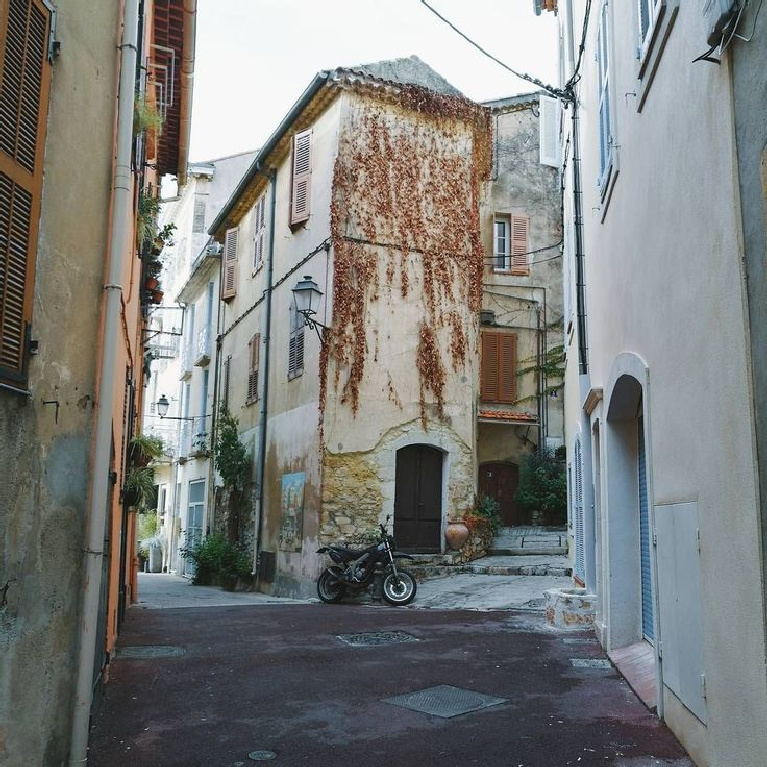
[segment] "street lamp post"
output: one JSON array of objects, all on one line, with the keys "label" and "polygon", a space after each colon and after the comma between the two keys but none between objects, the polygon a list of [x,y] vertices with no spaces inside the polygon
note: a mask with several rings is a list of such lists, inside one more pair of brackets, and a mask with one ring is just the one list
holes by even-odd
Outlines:
[{"label": "street lamp post", "polygon": [[295,310],[303,316],[305,325],[315,330],[321,342],[324,342],[324,332],[328,332],[329,328],[318,321],[313,317],[316,315],[319,301],[323,294],[319,289],[318,285],[313,281],[312,277],[307,275],[300,281],[296,285],[292,290],[293,294],[293,305]]}]

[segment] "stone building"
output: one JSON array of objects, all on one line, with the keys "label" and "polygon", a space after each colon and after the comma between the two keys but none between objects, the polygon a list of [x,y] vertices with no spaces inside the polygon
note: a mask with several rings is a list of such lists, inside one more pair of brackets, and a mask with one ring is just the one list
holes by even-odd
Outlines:
[{"label": "stone building", "polygon": [[[485,288],[501,292],[501,306],[523,307],[525,335],[519,346],[526,357],[542,338],[534,319],[546,301],[539,290],[550,271],[537,272],[529,253],[559,240],[556,168],[540,166],[532,98],[490,108],[471,102],[416,57],[319,73],[269,139],[209,231],[223,246],[220,354],[228,361],[222,393],[253,456],[252,511],[257,572],[262,586],[286,594],[310,594],[321,564],[315,550],[323,542],[362,538],[389,517],[400,548],[425,554],[445,551],[443,532],[449,520],[475,508],[479,442],[488,461],[509,462],[538,442],[537,389],[524,379],[518,389],[532,400],[517,408],[515,355],[508,343],[495,357],[500,368],[485,375],[502,397],[486,392],[488,434],[478,421],[480,365],[479,311],[496,299]],[[512,215],[527,228],[514,240],[520,269],[512,269],[511,252],[492,255],[496,222],[512,223]],[[493,152],[493,121],[501,124],[505,148],[513,132],[525,133],[529,151],[513,158]],[[309,324],[295,309],[293,288],[313,286],[320,299]],[[490,192],[528,161],[536,164],[514,190]],[[515,318],[499,312],[495,332],[512,335]],[[518,424],[531,433],[527,442],[518,436]]]},{"label": "stone building", "polygon": [[[133,596],[132,515],[120,493],[128,468],[128,448],[142,400],[142,327],[145,308],[137,221],[151,206],[158,175],[185,169],[193,57],[195,1],[95,3],[85,1],[10,0],[0,4],[0,453],[5,461],[0,490],[0,763],[56,765],[85,761],[92,698],[105,676],[123,609]],[[164,130],[139,124],[137,103],[162,113]],[[177,63],[171,77],[170,57]]]}]

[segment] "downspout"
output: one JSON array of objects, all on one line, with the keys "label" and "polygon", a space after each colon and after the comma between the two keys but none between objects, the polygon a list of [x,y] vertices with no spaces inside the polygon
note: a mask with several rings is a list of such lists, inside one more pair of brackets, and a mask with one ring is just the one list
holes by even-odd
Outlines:
[{"label": "downspout", "polygon": [[581,164],[578,107],[577,98],[573,95],[571,102],[573,112],[572,117],[573,151],[573,193],[576,279],[576,302],[578,341],[579,369],[581,375],[586,375],[588,371],[586,324],[585,279],[583,231],[583,210],[581,182]]},{"label": "downspout", "polygon": [[117,350],[116,339],[120,338],[121,278],[126,250],[134,226],[131,163],[135,82],[138,42],[139,0],[125,0],[123,31],[119,57],[120,66],[118,100],[116,145],[110,227],[107,282],[104,287],[104,321],[97,401],[95,438],[91,464],[91,489],[84,554],[84,594],[78,634],[79,650],[69,763],[70,767],[86,764],[93,689],[93,670],[96,642],[101,639],[93,634],[97,623],[103,564],[112,435],[112,418]]},{"label": "downspout", "polygon": [[267,281],[265,296],[266,311],[264,341],[264,362],[262,402],[260,417],[259,450],[259,462],[257,476],[256,523],[256,534],[254,548],[253,573],[258,579],[258,558],[260,553],[263,528],[263,509],[267,427],[270,358],[270,339],[274,261],[276,205],[276,187],[277,177],[276,168],[270,171],[270,222],[268,252]]}]

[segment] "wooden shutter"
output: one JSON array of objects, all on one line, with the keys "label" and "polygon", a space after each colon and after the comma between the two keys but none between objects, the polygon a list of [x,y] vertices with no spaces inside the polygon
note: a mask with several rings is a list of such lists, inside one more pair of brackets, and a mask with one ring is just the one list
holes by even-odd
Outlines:
[{"label": "wooden shutter", "polygon": [[489,331],[483,331],[482,336],[481,382],[480,397],[484,402],[513,403],[516,399],[516,335]]},{"label": "wooden shutter", "polygon": [[221,294],[222,299],[226,300],[236,296],[237,278],[237,254],[238,236],[239,230],[236,228],[227,230],[224,251],[223,277],[222,281]]},{"label": "wooden shutter", "polygon": [[246,397],[246,404],[255,403],[258,399],[258,375],[260,351],[260,334],[254,335],[249,344],[249,366]]},{"label": "wooden shutter", "polygon": [[193,233],[205,233],[206,198],[202,195],[195,195],[193,213]]},{"label": "wooden shutter", "polygon": [[539,99],[539,160],[541,164],[558,167],[560,156],[560,104],[557,98],[540,94]]},{"label": "wooden shutter", "polygon": [[294,135],[293,140],[292,173],[291,216],[290,221],[291,225],[300,223],[308,219],[310,214],[311,190],[311,129]]},{"label": "wooden shutter", "polygon": [[266,195],[263,195],[255,207],[254,218],[255,242],[254,250],[253,275],[264,266],[266,236],[265,221],[265,209]]},{"label": "wooden shutter", "polygon": [[529,273],[529,218],[525,216],[512,216],[511,223],[511,259],[512,273],[520,275],[525,275]]},{"label": "wooden shutter", "polygon": [[230,380],[232,356],[229,354],[224,362],[222,393],[220,398],[227,410],[229,406],[229,400]]},{"label": "wooden shutter", "polygon": [[288,378],[291,379],[302,375],[304,358],[304,327],[303,325],[290,332],[289,342],[288,369]]},{"label": "wooden shutter", "polygon": [[17,385],[26,383],[26,339],[32,316],[34,278],[42,186],[46,119],[50,82],[48,51],[50,15],[41,0],[11,0],[0,4],[0,331],[0,380]]}]

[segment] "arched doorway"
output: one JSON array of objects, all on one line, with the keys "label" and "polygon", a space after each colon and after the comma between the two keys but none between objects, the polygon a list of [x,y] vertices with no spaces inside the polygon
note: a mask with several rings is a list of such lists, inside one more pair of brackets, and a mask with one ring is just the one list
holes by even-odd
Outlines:
[{"label": "arched doorway", "polygon": [[396,460],[394,513],[394,534],[399,549],[407,552],[436,553],[441,550],[443,454],[437,449],[427,445],[419,444],[405,447],[397,451]]},{"label": "arched doorway", "polygon": [[519,480],[519,468],[516,464],[500,462],[487,462],[480,465],[479,478],[479,490],[480,498],[486,496],[498,502],[502,523],[506,527],[523,525],[527,523],[514,500]]}]

